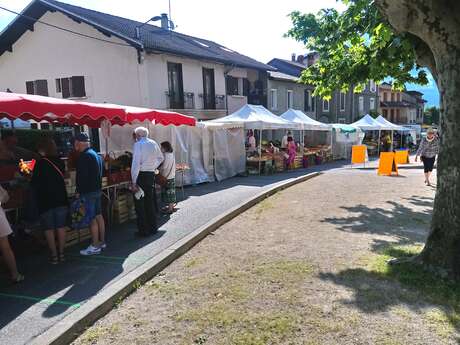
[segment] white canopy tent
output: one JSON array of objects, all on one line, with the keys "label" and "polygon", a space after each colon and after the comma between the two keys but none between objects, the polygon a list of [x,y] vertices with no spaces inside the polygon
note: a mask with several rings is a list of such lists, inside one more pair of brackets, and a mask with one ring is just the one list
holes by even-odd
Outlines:
[{"label": "white canopy tent", "polygon": [[[311,118],[301,111],[290,108],[286,112],[281,115],[281,118],[299,124],[301,131],[301,143],[304,147],[305,143],[305,139],[304,132],[305,130],[312,131],[323,131],[332,132],[332,125],[322,123]],[[332,133],[331,135],[331,148],[332,146]]]},{"label": "white canopy tent", "polygon": [[245,129],[259,130],[282,129],[300,129],[300,124],[286,120],[272,113],[264,107],[259,105],[252,105],[246,104],[237,111],[225,117],[209,121],[206,123],[217,123],[237,125],[240,124],[244,125]]},{"label": "white canopy tent", "polygon": [[[401,126],[394,124],[386,119],[381,115],[380,115],[374,120],[384,126],[389,126],[393,127],[392,131],[396,131],[404,133],[410,133],[411,131],[411,129]],[[403,137],[401,134],[401,148],[403,144]]]},{"label": "white canopy tent", "polygon": [[[225,117],[206,122],[212,124],[216,123],[236,125],[243,125],[245,129],[260,130],[258,150],[259,157],[261,157],[261,146],[263,130],[290,129],[302,129],[299,123],[288,121],[272,113],[263,106],[246,104],[236,112]],[[261,170],[261,162],[259,158],[259,174]]]},{"label": "white canopy tent", "polygon": [[364,116],[364,117],[350,125],[358,127],[362,130],[365,131],[378,131],[379,133],[378,146],[378,153],[380,153],[380,134],[382,130],[387,131],[392,131],[392,132],[396,130],[393,124],[389,123],[390,124],[379,122],[373,118],[368,114]]},{"label": "white canopy tent", "polygon": [[280,117],[288,121],[293,122],[299,124],[301,130],[312,130],[329,131],[333,130],[331,125],[322,123],[311,118],[301,111],[293,109],[289,109],[284,113]]}]

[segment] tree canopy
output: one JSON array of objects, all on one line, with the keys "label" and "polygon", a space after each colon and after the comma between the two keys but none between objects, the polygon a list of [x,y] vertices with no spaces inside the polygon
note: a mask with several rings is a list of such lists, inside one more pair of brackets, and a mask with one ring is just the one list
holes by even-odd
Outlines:
[{"label": "tree canopy", "polygon": [[309,50],[318,52],[320,57],[318,62],[305,70],[301,77],[301,82],[315,85],[315,94],[327,98],[336,90],[348,90],[352,85],[357,93],[361,91],[368,80],[380,82],[389,76],[393,81],[393,88],[403,90],[405,83],[428,84],[427,71],[416,63],[416,54],[414,46],[414,37],[408,33],[397,34],[381,14],[373,2],[366,0],[342,0],[347,6],[345,11],[341,13],[334,9],[323,9],[316,15],[302,13],[296,10],[290,14],[293,26],[286,35],[304,43]]}]

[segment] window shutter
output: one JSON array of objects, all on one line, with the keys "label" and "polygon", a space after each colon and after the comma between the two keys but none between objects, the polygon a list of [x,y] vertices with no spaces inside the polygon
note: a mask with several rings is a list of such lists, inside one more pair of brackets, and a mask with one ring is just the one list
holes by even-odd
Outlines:
[{"label": "window shutter", "polygon": [[243,80],[243,96],[249,96],[249,92],[250,88],[249,80],[245,78]]},{"label": "window shutter", "polygon": [[69,98],[70,96],[70,87],[69,78],[63,78],[61,79],[61,83],[62,97],[65,98]]},{"label": "window shutter", "polygon": [[33,95],[35,93],[34,90],[34,82],[32,81],[27,81],[26,84],[26,93],[29,94]]},{"label": "window shutter", "polygon": [[74,76],[70,79],[72,79],[72,91],[71,93],[73,97],[84,97],[86,96],[85,87],[85,81],[83,76]]},{"label": "window shutter", "polygon": [[45,96],[49,96],[48,89],[47,80],[37,80],[35,81],[36,89],[36,94],[38,95]]}]

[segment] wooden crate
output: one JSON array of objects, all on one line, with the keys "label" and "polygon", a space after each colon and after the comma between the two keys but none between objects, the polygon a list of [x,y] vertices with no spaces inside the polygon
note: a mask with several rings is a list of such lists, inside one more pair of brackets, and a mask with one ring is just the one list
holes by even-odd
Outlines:
[{"label": "wooden crate", "polygon": [[66,245],[64,246],[68,247],[79,243],[91,238],[90,228],[86,228],[86,229],[77,230],[71,229],[73,230],[68,230],[66,236]]}]

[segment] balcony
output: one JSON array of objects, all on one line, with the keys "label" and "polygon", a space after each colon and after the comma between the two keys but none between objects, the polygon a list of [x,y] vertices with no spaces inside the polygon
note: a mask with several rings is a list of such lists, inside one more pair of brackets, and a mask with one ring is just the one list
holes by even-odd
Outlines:
[{"label": "balcony", "polygon": [[195,109],[195,99],[194,94],[193,92],[189,92],[177,93],[169,91],[166,91],[165,93],[167,100],[166,104],[168,109],[175,109],[179,110],[186,109]]}]

